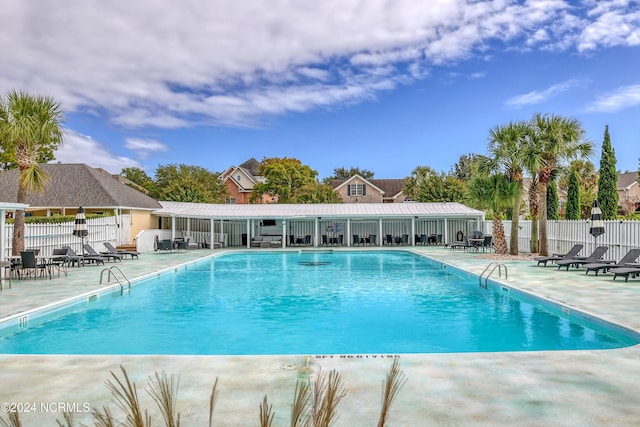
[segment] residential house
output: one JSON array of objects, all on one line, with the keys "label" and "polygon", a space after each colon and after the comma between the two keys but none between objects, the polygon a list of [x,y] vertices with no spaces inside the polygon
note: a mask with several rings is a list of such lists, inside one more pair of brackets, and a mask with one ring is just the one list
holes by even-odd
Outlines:
[{"label": "residential house", "polygon": [[[116,215],[129,215],[131,223],[129,240],[131,243],[139,231],[146,229],[158,228],[158,219],[151,216],[151,212],[162,207],[156,200],[120,182],[107,172],[103,170],[93,168],[85,164],[41,164],[41,168],[47,175],[49,179],[43,193],[37,193],[29,194],[26,201],[29,207],[25,209],[27,215],[41,216],[64,215],[75,215],[78,207],[82,206],[87,214],[102,214],[106,212],[112,212]],[[18,178],[19,172],[16,168],[0,172],[0,200],[9,202],[17,200]]]},{"label": "residential house", "polygon": [[640,185],[638,182],[638,172],[628,172],[626,173],[619,173],[618,176],[617,188],[619,199],[619,205],[625,213],[640,212]]},{"label": "residential house", "polygon": [[393,203],[404,202],[406,198],[404,194],[404,179],[366,179],[357,174],[346,180],[333,180],[332,185],[334,191],[338,192],[344,203]]},{"label": "residential house", "polygon": [[[226,184],[229,196],[226,201],[227,204],[249,204],[253,190],[256,184],[265,182],[267,178],[260,176],[258,170],[260,164],[254,157],[237,166],[232,166],[223,172],[220,177]],[[269,203],[274,200],[268,195],[262,195],[261,203]]]}]

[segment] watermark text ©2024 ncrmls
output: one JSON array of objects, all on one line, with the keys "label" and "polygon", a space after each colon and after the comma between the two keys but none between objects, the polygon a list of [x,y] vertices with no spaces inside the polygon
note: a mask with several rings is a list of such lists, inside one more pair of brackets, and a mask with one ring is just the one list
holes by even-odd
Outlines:
[{"label": "watermark text \u00a92024 ncrmls", "polygon": [[0,413],[10,413],[14,412],[23,413],[35,412],[54,413],[87,413],[91,411],[91,405],[87,402],[64,402],[61,401],[57,402],[0,402]]}]

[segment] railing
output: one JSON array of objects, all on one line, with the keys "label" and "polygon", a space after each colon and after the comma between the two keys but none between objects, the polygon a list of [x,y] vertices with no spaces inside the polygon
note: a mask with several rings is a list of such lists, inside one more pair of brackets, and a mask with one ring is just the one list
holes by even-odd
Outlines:
[{"label": "railing", "polygon": [[[486,289],[488,286],[488,280],[497,267],[499,272],[499,277],[502,277],[502,269],[504,266],[505,274],[505,279],[508,279],[508,273],[506,264],[495,262],[491,262],[483,271],[479,277],[479,286]],[[485,280],[484,284],[483,286],[482,279],[484,275]],[[487,275],[485,276],[485,272]]]},{"label": "railing", "polygon": [[120,274],[122,279],[125,281],[128,286],[127,291],[130,291],[131,287],[130,281],[126,276],[120,269],[120,268],[116,266],[112,266],[108,268],[104,268],[101,272],[100,277],[100,286],[103,282],[103,275],[106,271],[108,273],[107,280],[108,284],[111,280],[112,273],[116,282],[120,285],[121,295],[123,295],[124,291],[124,286],[121,280],[117,276],[116,272]]}]

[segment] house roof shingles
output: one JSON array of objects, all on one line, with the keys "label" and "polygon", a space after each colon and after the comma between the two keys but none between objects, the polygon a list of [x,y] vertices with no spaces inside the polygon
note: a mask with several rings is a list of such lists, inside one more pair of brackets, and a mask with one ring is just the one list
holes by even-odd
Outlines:
[{"label": "house roof shingles", "polygon": [[628,188],[637,183],[638,177],[638,172],[628,172],[626,173],[622,173],[618,174],[618,180],[617,185],[618,189],[624,189]]},{"label": "house roof shingles", "polygon": [[[41,169],[50,177],[43,193],[29,194],[26,202],[32,207],[73,207],[82,206],[86,208],[129,208],[145,210],[154,210],[162,207],[156,200],[128,186],[121,183],[109,174],[93,168],[85,164],[41,164]],[[18,176],[19,171],[14,169],[0,172],[0,200],[7,201],[17,201]]]}]

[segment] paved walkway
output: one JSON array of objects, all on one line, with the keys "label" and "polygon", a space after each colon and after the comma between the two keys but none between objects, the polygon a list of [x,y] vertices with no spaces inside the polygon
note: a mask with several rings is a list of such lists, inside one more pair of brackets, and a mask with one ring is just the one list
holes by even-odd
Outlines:
[{"label": "paved walkway", "polygon": [[[219,396],[214,412],[214,427],[258,425],[259,404],[266,393],[276,412],[274,426],[289,426],[289,416],[295,381],[306,372],[339,370],[349,391],[339,405],[336,426],[376,425],[380,406],[381,385],[392,360],[385,355],[356,355],[325,357],[281,356],[152,356],[0,355],[0,402],[35,402],[35,412],[21,414],[24,426],[53,425],[63,417],[51,404],[63,403],[76,406],[75,423],[92,424],[90,415],[84,412],[85,404],[98,408],[108,403],[113,411],[117,410],[104,383],[122,364],[137,384],[142,405],[151,411],[156,425],[161,425],[157,408],[144,390],[150,375],[163,371],[180,375],[178,406],[183,426],[208,426],[209,399],[215,378],[219,376]],[[488,353],[422,354],[400,354],[400,366],[408,380],[392,409],[388,426],[454,425],[593,426],[640,426],[640,346],[614,350]],[[640,280],[612,281],[611,276],[585,276],[583,272],[538,268],[532,261],[506,261],[509,277],[504,283],[560,302],[568,307],[582,310],[640,331]],[[70,269],[68,277],[41,280],[14,281],[13,287],[0,292],[0,319],[81,294],[89,295],[105,287],[99,285],[100,266]],[[178,254],[143,254],[139,259],[116,264],[131,278],[154,274],[213,253],[202,250]],[[478,273],[490,262],[479,254],[433,247],[412,249],[445,263]]]}]

